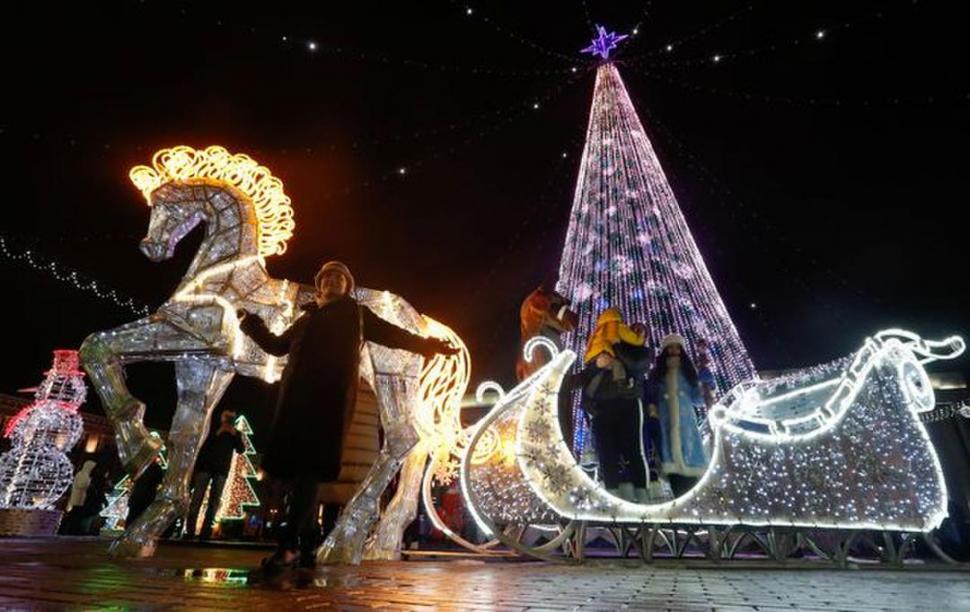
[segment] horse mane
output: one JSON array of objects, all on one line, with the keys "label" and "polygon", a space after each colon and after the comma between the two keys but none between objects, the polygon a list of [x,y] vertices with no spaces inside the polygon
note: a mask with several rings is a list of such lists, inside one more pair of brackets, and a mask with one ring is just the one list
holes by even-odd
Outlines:
[{"label": "horse mane", "polygon": [[284,193],[282,181],[272,175],[269,169],[260,165],[246,154],[232,154],[220,146],[209,146],[201,151],[185,145],[158,150],[152,158],[152,167],[140,164],[129,171],[129,178],[142,193],[151,207],[151,194],[163,184],[174,181],[189,183],[196,181],[211,182],[234,188],[246,196],[253,204],[258,222],[257,242],[259,255],[264,256],[284,253],[295,226],[290,198]]}]

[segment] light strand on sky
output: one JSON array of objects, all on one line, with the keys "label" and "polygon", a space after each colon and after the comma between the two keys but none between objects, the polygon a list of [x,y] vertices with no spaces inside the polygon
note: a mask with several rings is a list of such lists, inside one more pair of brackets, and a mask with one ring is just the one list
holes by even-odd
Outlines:
[{"label": "light strand on sky", "polygon": [[742,16],[750,12],[754,9],[754,4],[750,3],[720,19],[711,22],[691,32],[675,38],[668,40],[659,47],[645,53],[637,55],[624,56],[624,59],[631,59],[640,57],[645,58],[672,52],[677,49],[692,41],[700,38],[716,30],[733,22]]},{"label": "light strand on sky", "polygon": [[[656,347],[665,335],[676,332],[685,337],[691,350],[701,338],[708,342],[714,376],[721,392],[755,376],[755,369],[710,275],[614,63],[605,63],[598,69],[585,146],[561,262],[558,290],[571,299],[580,319],[576,331],[566,336],[569,348],[582,355],[600,313],[608,307],[619,308],[628,322],[646,323],[649,346]],[[578,405],[574,409],[576,450],[582,450],[587,433]]]},{"label": "light strand on sky", "polygon": [[[760,231],[762,237],[766,237],[776,242],[781,251],[766,248],[765,255],[785,273],[779,276],[796,280],[814,299],[822,299],[816,287],[812,287],[803,281],[804,271],[798,272],[788,267],[778,253],[792,252],[803,263],[807,263],[812,269],[821,270],[827,274],[839,285],[852,288],[858,295],[870,298],[878,305],[885,304],[881,298],[866,291],[839,274],[830,266],[818,260],[812,251],[806,251],[797,240],[787,234],[780,228],[772,224],[735,194],[732,189],[702,162],[659,118],[644,107],[643,112],[647,117],[653,129],[665,137],[684,158],[689,168],[696,170],[693,176],[703,181],[712,187],[711,192],[716,188],[728,197],[729,211],[742,211],[748,218],[744,223],[746,227]],[[827,308],[839,319],[843,320],[838,308],[833,309],[826,303]],[[754,240],[753,244],[764,245],[764,241]]]},{"label": "light strand on sky", "polygon": [[[365,62],[377,63],[383,65],[392,64],[447,74],[454,73],[503,77],[518,77],[529,78],[546,75],[551,76],[567,74],[575,71],[574,66],[552,69],[540,69],[516,70],[483,66],[463,66],[459,65],[434,63],[379,53],[365,51],[344,45],[331,46],[311,41],[307,43],[311,52],[328,53]],[[288,37],[283,36],[281,42],[289,42]],[[572,64],[578,64],[574,57]]]},{"label": "light strand on sky", "polygon": [[[634,25],[629,32],[629,36],[636,36],[640,33],[640,29],[646,20],[649,14],[653,4],[653,0],[645,0],[643,3],[643,8],[639,15],[638,21]],[[580,0],[583,10],[585,20],[590,30],[591,34],[595,34],[596,29],[596,25],[592,19],[588,4],[588,0]]]},{"label": "light strand on sky", "polygon": [[57,280],[71,285],[76,289],[90,293],[101,299],[112,302],[116,305],[127,309],[139,316],[147,316],[150,311],[148,306],[122,294],[95,281],[87,279],[75,271],[52,260],[46,260],[31,250],[19,251],[12,247],[4,236],[0,236],[0,254],[11,261],[25,264],[35,270],[47,273]]},{"label": "light strand on sky", "polygon": [[745,102],[773,103],[786,104],[792,106],[823,107],[870,107],[885,106],[889,107],[900,106],[919,106],[943,103],[966,103],[970,98],[970,93],[956,93],[915,96],[892,96],[877,98],[867,98],[857,99],[845,98],[792,96],[743,91],[724,87],[704,86],[682,80],[656,70],[646,69],[638,73],[643,75],[688,91],[726,97]]},{"label": "light strand on sky", "polygon": [[868,21],[882,19],[888,14],[901,12],[905,8],[913,8],[917,3],[899,5],[894,9],[880,9],[865,14],[857,18],[820,25],[797,36],[760,46],[729,50],[715,50],[707,54],[688,57],[674,57],[670,55],[677,50],[672,44],[663,48],[668,54],[658,57],[658,61],[650,63],[667,67],[683,68],[697,66],[710,66],[720,64],[726,61],[760,57],[767,53],[772,53],[792,48],[821,44],[834,35]]},{"label": "light strand on sky", "polygon": [[[357,135],[350,144],[324,143],[317,143],[313,146],[298,146],[291,148],[276,149],[275,153],[286,155],[292,152],[308,154],[325,150],[333,152],[348,149],[356,151],[369,147],[381,147],[412,142],[450,135],[459,136],[468,132],[482,132],[482,128],[490,128],[501,122],[507,122],[513,116],[520,116],[525,112],[541,111],[544,105],[562,90],[564,82],[558,80],[552,87],[539,94],[529,94],[515,100],[512,104],[488,110],[474,116],[451,121],[441,125],[422,129],[410,129],[393,132],[383,132],[379,135],[366,137]],[[108,151],[113,147],[111,143],[88,141],[82,141],[73,136],[60,141],[38,131],[31,132],[23,129],[18,132],[0,131],[0,135],[8,134],[13,135],[19,133],[26,139],[37,141],[45,140],[65,144],[72,149]],[[255,155],[265,155],[267,150],[252,146],[247,148]],[[569,73],[580,78],[587,68],[583,68],[581,73],[579,69]],[[141,151],[145,148],[141,145],[135,145],[135,151]],[[564,83],[571,84],[576,79],[569,79]]]},{"label": "light strand on sky", "polygon": [[[385,65],[395,65],[445,73],[455,73],[507,77],[532,77],[540,75],[553,75],[571,72],[570,68],[554,69],[507,69],[488,66],[468,66],[428,61],[383,52],[367,51],[343,44],[337,45],[328,45],[309,34],[296,34],[277,28],[266,28],[228,21],[221,18],[215,20],[214,25],[220,29],[233,28],[238,34],[257,38],[269,44],[280,45],[308,54],[327,53],[337,54],[341,57]],[[541,47],[535,43],[506,29],[505,34],[531,47]],[[575,65],[575,59],[564,55],[556,55],[557,59],[568,59]],[[496,23],[490,22],[492,26],[501,29]],[[187,9],[181,8],[183,15]],[[555,53],[545,49],[545,53]]]},{"label": "light strand on sky", "polygon": [[485,14],[480,12],[477,6],[460,2],[457,0],[450,0],[452,4],[460,9],[464,15],[487,24],[503,35],[542,54],[555,59],[568,62],[571,65],[575,65],[576,61],[575,56],[562,53],[547,48],[530,39],[523,36],[499,23]]},{"label": "light strand on sky", "polygon": [[[459,147],[466,147],[520,118],[540,110],[559,95],[564,89],[580,80],[583,75],[574,75],[566,80],[559,83],[545,93],[532,99],[532,101],[518,105],[518,112],[505,114],[501,121],[497,120],[480,130],[475,134],[467,136],[459,145],[446,148],[437,148],[425,157],[413,158],[392,169],[380,174],[374,179],[365,179],[360,183],[358,188],[368,188],[378,182],[385,182],[390,179],[399,178],[412,174],[414,170],[422,168],[430,162],[446,156],[453,156],[457,151]],[[324,199],[347,195],[353,191],[354,187],[349,185],[326,193],[320,197]]]}]

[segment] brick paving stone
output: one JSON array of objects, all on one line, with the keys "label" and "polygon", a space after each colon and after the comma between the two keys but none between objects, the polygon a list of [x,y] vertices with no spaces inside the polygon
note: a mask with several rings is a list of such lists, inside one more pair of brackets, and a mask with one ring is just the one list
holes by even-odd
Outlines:
[{"label": "brick paving stone", "polygon": [[302,582],[286,590],[245,584],[245,570],[256,565],[265,552],[243,549],[162,544],[153,560],[115,561],[106,556],[107,541],[89,538],[0,539],[0,609],[87,609],[95,607],[172,610],[317,610],[550,610],[648,610],[741,612],[779,612],[802,610],[896,611],[901,610],[970,610],[970,574],[965,566],[926,565],[899,570],[869,567],[853,570],[838,570],[812,562],[792,562],[783,567],[757,562],[663,562],[647,566],[631,560],[598,560],[579,566],[508,560],[459,559],[369,563],[358,567],[328,567],[301,576]]}]

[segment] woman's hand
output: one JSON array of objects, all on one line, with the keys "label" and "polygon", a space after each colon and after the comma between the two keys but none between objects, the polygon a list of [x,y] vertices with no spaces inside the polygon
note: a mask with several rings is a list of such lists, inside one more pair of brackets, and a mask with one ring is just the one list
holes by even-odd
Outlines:
[{"label": "woman's hand", "polygon": [[426,347],[423,353],[425,358],[430,358],[437,354],[448,356],[458,355],[459,349],[455,347],[449,342],[439,338],[432,337],[427,339],[426,343]]}]

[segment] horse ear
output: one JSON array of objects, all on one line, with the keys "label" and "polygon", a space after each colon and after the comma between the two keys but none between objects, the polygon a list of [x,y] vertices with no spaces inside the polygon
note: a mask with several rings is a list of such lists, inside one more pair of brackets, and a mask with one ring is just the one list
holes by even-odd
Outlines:
[{"label": "horse ear", "polygon": [[132,168],[129,173],[129,178],[132,182],[142,193],[149,205],[151,205],[151,194],[162,182],[161,177],[156,170],[144,165],[139,165]]}]

